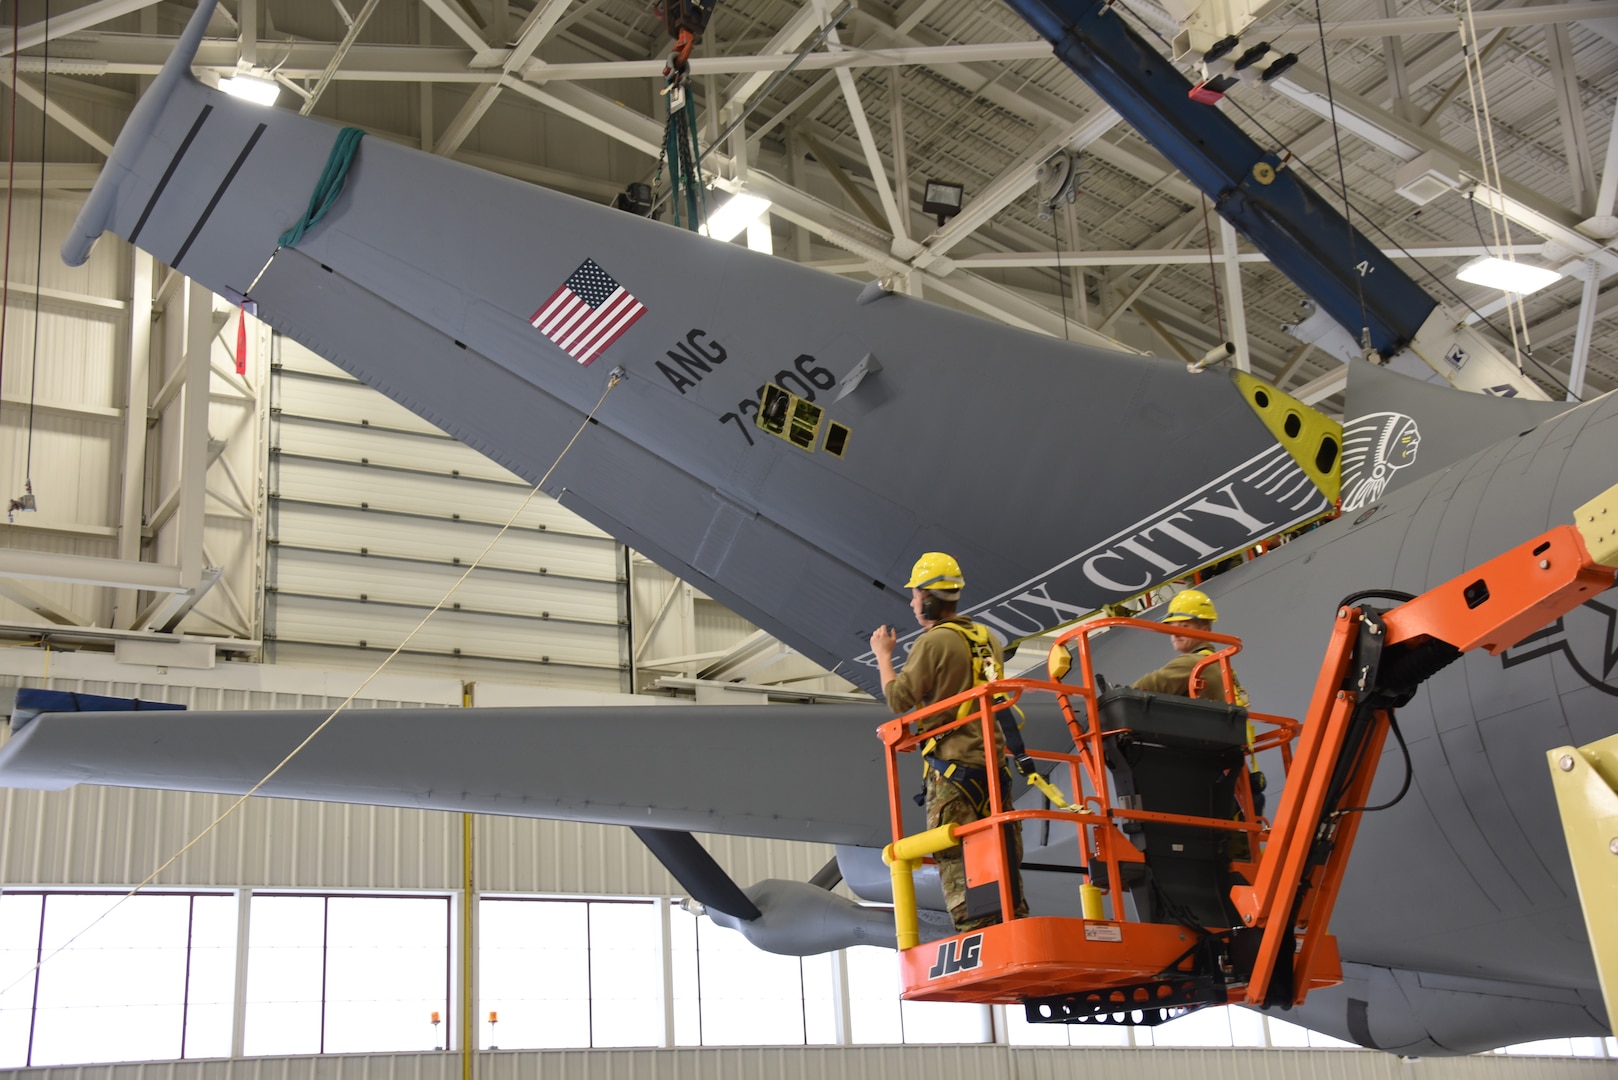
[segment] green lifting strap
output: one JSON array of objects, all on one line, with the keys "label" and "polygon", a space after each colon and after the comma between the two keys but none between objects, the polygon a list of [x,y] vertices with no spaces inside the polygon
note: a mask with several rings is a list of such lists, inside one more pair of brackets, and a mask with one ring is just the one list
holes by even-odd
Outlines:
[{"label": "green lifting strap", "polygon": [[660,174],[663,158],[667,161],[669,170],[671,215],[673,224],[695,231],[707,220],[706,198],[702,183],[697,123],[694,106],[688,102],[676,110],[671,96],[668,106],[664,145],[659,165]]},{"label": "green lifting strap", "polygon": [[278,246],[285,247],[295,245],[308,229],[320,221],[342,192],[351,165],[356,155],[359,144],[365,133],[360,128],[346,127],[339,132],[321,176],[314,189],[307,209],[300,220],[278,238]]}]

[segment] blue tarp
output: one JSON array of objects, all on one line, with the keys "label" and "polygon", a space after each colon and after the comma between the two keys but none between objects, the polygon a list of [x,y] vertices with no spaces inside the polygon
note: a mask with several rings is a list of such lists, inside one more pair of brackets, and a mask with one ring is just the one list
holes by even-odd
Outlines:
[{"label": "blue tarp", "polygon": [[182,710],[186,707],[180,704],[31,688],[18,688],[10,721],[12,733],[16,732],[37,716],[46,713],[131,711],[148,710]]}]

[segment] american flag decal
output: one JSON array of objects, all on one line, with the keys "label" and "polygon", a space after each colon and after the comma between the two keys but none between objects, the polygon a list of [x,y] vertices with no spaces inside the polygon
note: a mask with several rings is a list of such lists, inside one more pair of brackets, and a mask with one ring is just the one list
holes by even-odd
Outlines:
[{"label": "american flag decal", "polygon": [[586,259],[530,318],[531,324],[581,365],[589,365],[645,313],[645,306],[602,269],[594,260]]}]

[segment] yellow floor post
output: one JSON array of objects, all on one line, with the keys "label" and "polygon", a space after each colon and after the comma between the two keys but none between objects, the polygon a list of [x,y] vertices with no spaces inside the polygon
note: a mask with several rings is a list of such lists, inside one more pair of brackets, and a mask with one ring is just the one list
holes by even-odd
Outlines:
[{"label": "yellow floor post", "polygon": [[1580,747],[1564,746],[1547,753],[1564,832],[1612,1030],[1618,1033],[1618,908],[1611,899],[1618,895],[1618,735]]},{"label": "yellow floor post", "polygon": [[[473,814],[463,812],[463,903],[461,944],[462,964],[462,988],[461,1007],[463,1060],[462,1065],[462,1080],[473,1080],[476,1047],[475,1042],[476,1025],[473,995],[473,907],[475,903],[474,882],[474,849]],[[471,707],[473,703],[472,684],[463,684],[463,707]]]}]

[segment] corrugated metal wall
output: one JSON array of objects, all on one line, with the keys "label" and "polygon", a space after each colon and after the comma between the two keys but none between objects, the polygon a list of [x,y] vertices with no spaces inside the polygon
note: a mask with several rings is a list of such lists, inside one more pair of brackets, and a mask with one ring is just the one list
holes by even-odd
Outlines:
[{"label": "corrugated metal wall", "polygon": [[[180,487],[188,283],[175,276],[150,307],[133,299],[137,281],[144,290],[154,287],[149,275],[134,273],[134,250],[115,236],[95,245],[87,264],[67,268],[55,254],[85,194],[17,192],[13,214],[3,380],[0,380],[0,498],[21,495],[31,477],[39,510],[0,523],[0,546],[64,555],[131,558],[121,544],[123,487],[130,482],[141,489],[147,560],[177,562],[180,533],[174,512]],[[198,437],[212,443],[203,499],[203,563],[223,569],[222,579],[186,618],[185,631],[253,638],[262,541],[257,507],[262,452],[257,387],[260,370],[252,363],[245,378],[230,373],[229,349],[218,334],[210,342],[213,370],[199,392],[209,394],[208,430]],[[112,589],[56,581],[30,581],[27,588],[82,625],[129,627],[140,607],[136,593],[124,594],[122,611]],[[131,344],[139,330],[151,344],[147,377],[137,386],[131,376]],[[39,625],[34,612],[8,599],[0,599],[0,621]],[[125,419],[132,406],[145,446],[127,454]],[[230,317],[222,304],[199,324],[211,331]],[[212,306],[212,295],[199,290],[189,300]]]},{"label": "corrugated metal wall", "polygon": [[277,338],[272,397],[270,553],[266,631],[267,658],[346,666],[372,665],[398,644],[479,556],[509,519],[514,525],[394,663],[401,669],[609,691],[629,689],[625,564],[623,546],[540,494],[523,507],[531,486],[334,368],[294,342]]},{"label": "corrugated metal wall", "polygon": [[[459,814],[254,797],[153,882],[158,887],[250,887],[454,891],[461,887],[462,822]],[[63,792],[0,791],[0,876],[8,886],[58,885],[129,886],[139,882],[208,826],[235,799],[226,796],[83,786]],[[683,891],[627,828],[582,823],[474,816],[474,885],[479,891],[605,895],[683,895]],[[721,864],[743,885],[770,877],[807,880],[831,858],[830,846],[714,836],[702,838]]]},{"label": "corrugated metal wall", "polygon": [[[475,1080],[606,1080],[632,1077],[638,1080],[846,1080],[968,1080],[1184,1080],[1190,1076],[1207,1080],[1592,1080],[1613,1075],[1612,1061],[1488,1056],[1410,1060],[1372,1051],[1041,1049],[998,1046],[937,1047],[755,1048],[481,1052],[475,1056]],[[16,1080],[461,1080],[462,1058],[452,1053],[365,1055],[48,1068],[15,1071]]]},{"label": "corrugated metal wall", "polygon": [[[55,253],[83,198],[81,193],[15,191],[11,213],[12,244],[5,328],[3,377],[0,381],[0,497],[7,499],[22,495],[25,481],[31,473],[39,509],[10,523],[0,518],[0,546],[104,558],[117,556],[117,486],[123,426],[123,342],[127,317],[127,260],[114,244],[99,245],[84,267],[68,268]],[[86,618],[108,621],[111,615],[110,598],[93,587],[54,582],[29,583],[34,592]],[[31,611],[0,597],[0,621],[39,621]],[[34,402],[31,464],[29,449],[29,401]],[[36,280],[42,285],[36,318],[33,284]],[[35,243],[43,219],[43,242]]]}]

